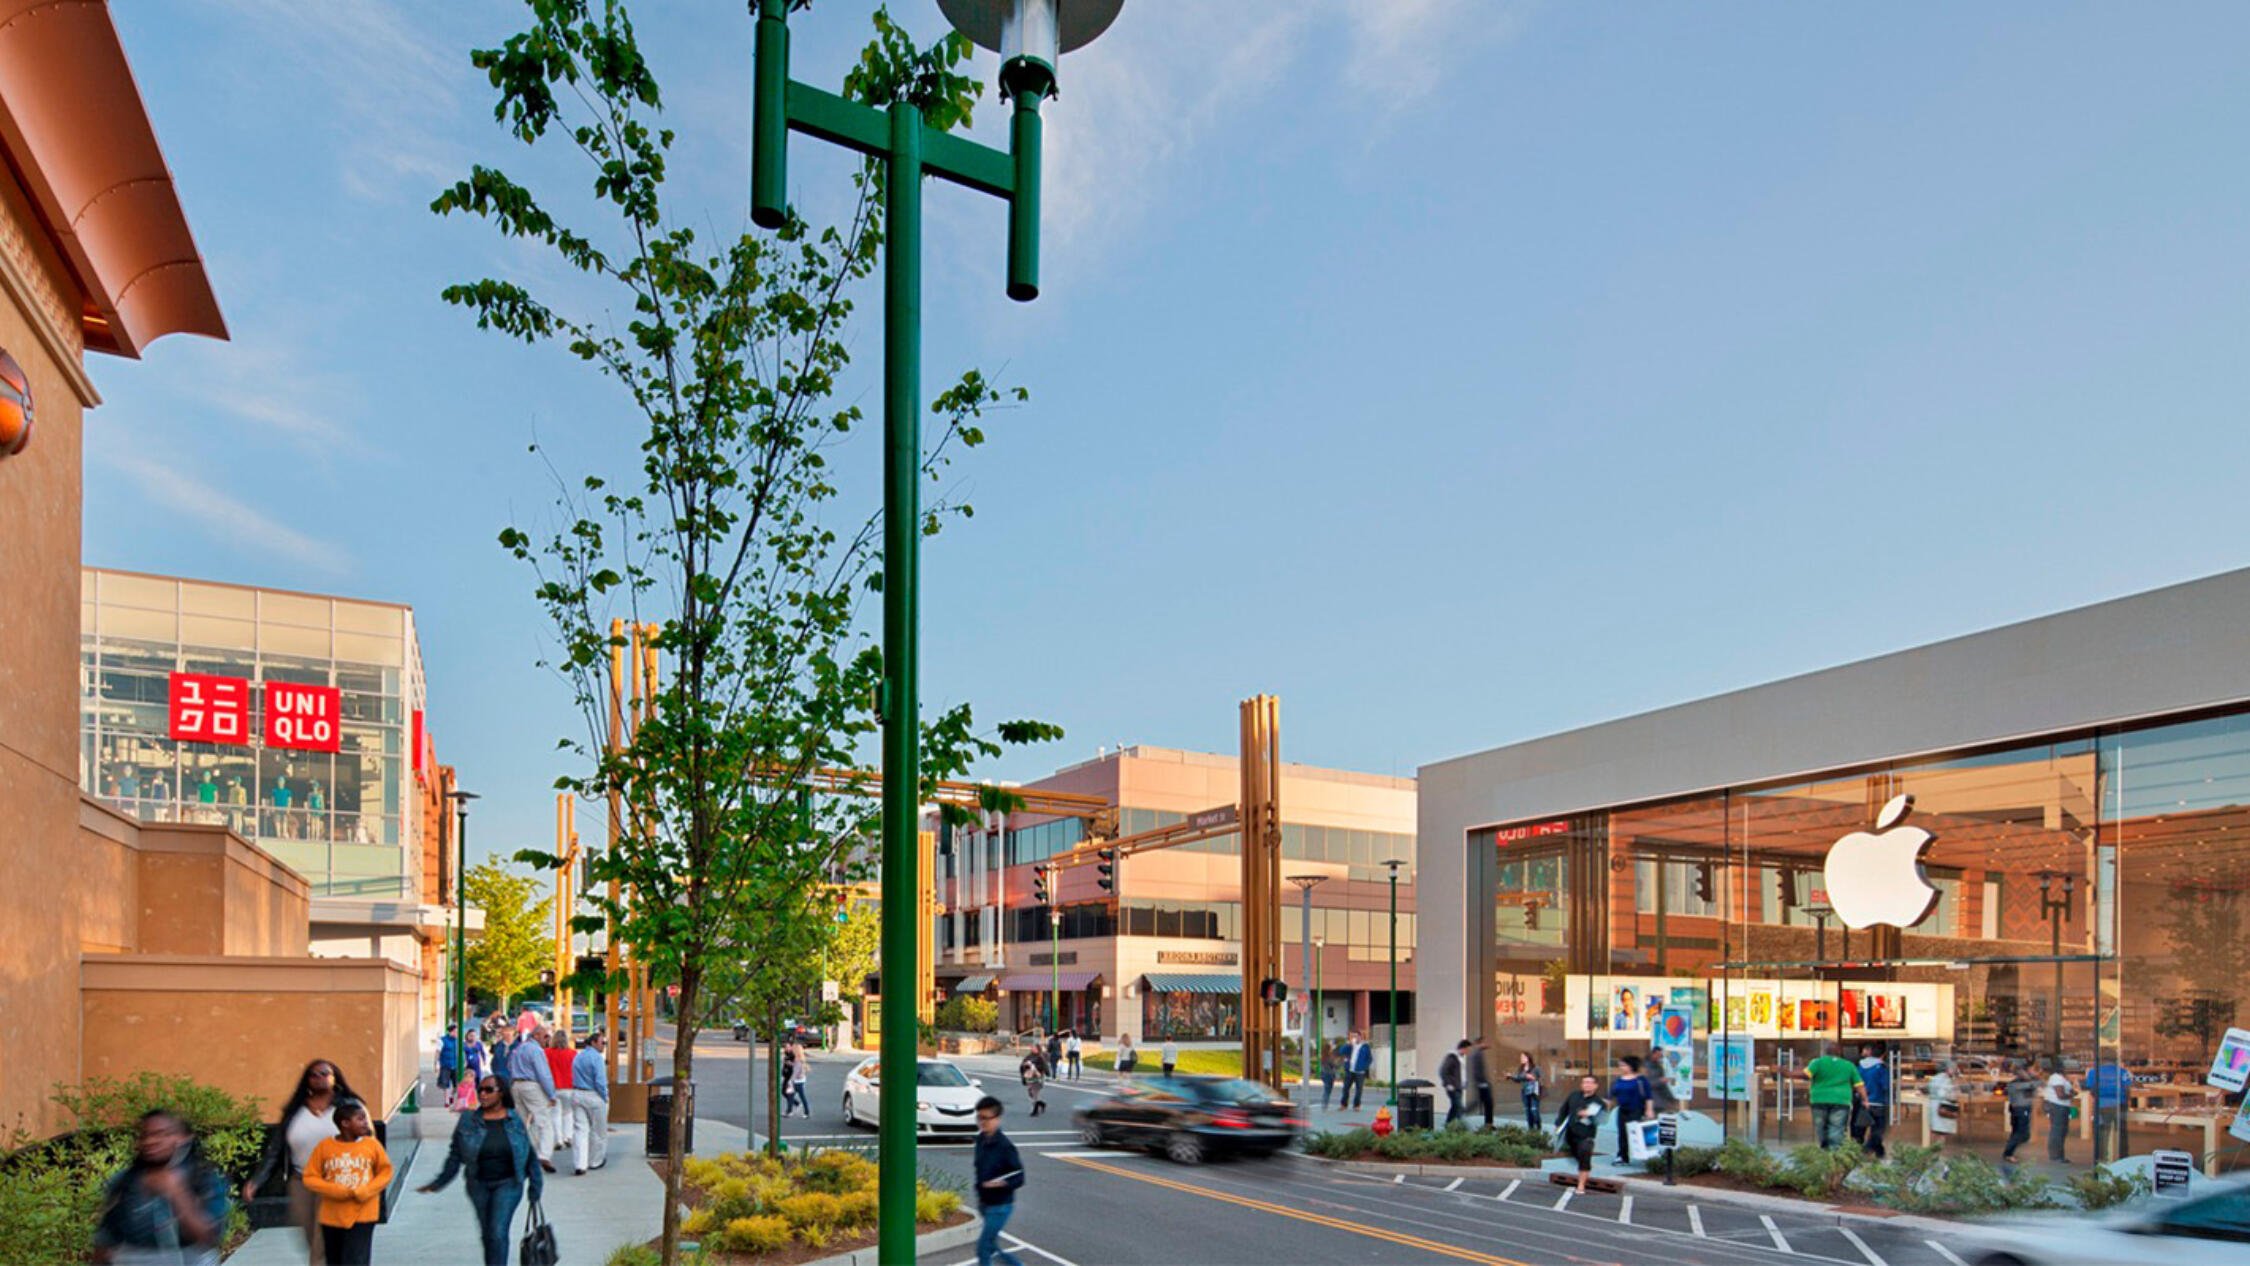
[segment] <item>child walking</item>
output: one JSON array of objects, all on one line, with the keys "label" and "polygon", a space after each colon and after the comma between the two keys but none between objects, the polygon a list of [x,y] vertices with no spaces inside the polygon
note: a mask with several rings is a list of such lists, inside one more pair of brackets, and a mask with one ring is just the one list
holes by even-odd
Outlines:
[{"label": "child walking", "polygon": [[381,1215],[381,1195],[393,1177],[393,1166],[381,1144],[373,1136],[367,1108],[358,1100],[342,1100],[335,1105],[333,1121],[339,1134],[316,1144],[302,1176],[304,1186],[320,1199],[318,1217],[328,1266],[367,1266],[371,1263],[372,1237]]}]

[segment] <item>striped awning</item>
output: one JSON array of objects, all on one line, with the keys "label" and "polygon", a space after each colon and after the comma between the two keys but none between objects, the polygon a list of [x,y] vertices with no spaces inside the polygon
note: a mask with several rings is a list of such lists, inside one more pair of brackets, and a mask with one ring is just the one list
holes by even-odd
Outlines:
[{"label": "striped awning", "polygon": [[1204,994],[1240,994],[1243,980],[1239,974],[1147,973],[1143,978],[1145,989],[1155,992],[1178,992]]},{"label": "striped awning", "polygon": [[1055,972],[1034,970],[1005,976],[998,981],[1000,987],[1011,992],[1042,993],[1057,989],[1068,993],[1086,989],[1101,978],[1098,971],[1068,970],[1059,973],[1059,982]]},{"label": "striped awning", "polygon": [[981,993],[992,986],[996,977],[988,974],[962,978],[949,986],[952,993],[957,995]]}]

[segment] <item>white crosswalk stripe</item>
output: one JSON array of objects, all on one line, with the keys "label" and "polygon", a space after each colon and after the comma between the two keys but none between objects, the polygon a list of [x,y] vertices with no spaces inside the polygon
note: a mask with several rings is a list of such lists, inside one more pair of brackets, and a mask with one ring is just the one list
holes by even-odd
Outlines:
[{"label": "white crosswalk stripe", "polygon": [[1692,1203],[1686,1206],[1690,1226],[1691,1234],[1696,1237],[1705,1237],[1706,1233],[1703,1224],[1699,1206]]},{"label": "white crosswalk stripe", "polygon": [[1518,1189],[1522,1180],[1518,1179],[1510,1181],[1506,1187],[1494,1198],[1505,1201]]}]

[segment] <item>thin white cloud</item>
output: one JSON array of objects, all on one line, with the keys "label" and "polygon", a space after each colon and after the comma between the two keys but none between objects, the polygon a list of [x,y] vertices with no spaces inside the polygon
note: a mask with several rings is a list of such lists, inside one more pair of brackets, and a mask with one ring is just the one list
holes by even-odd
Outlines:
[{"label": "thin white cloud", "polygon": [[326,111],[337,134],[347,139],[335,150],[343,186],[355,196],[372,200],[427,201],[430,187],[460,172],[460,147],[445,136],[459,119],[459,86],[468,72],[465,56],[429,35],[430,22],[409,20],[391,0],[222,0],[253,38],[318,82],[327,95]]},{"label": "thin white cloud", "polygon": [[358,394],[343,376],[307,368],[295,340],[265,322],[238,321],[233,341],[218,355],[200,357],[179,370],[175,383],[182,393],[210,409],[271,432],[325,458],[355,449],[354,437],[342,419],[358,411],[345,403]]},{"label": "thin white cloud", "polygon": [[261,511],[225,493],[179,466],[168,464],[145,453],[113,444],[104,446],[98,459],[121,470],[150,500],[193,521],[216,540],[249,551],[267,553],[332,575],[348,571],[348,558],[339,547],[286,526]]}]

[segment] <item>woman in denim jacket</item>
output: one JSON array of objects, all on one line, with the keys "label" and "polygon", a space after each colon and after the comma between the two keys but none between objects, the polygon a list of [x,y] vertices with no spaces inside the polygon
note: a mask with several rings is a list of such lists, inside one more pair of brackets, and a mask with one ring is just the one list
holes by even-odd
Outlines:
[{"label": "woman in denim jacket", "polygon": [[486,1266],[507,1266],[513,1219],[528,1180],[530,1197],[536,1204],[543,1192],[543,1171],[522,1121],[513,1111],[512,1095],[496,1078],[488,1075],[478,1080],[478,1107],[460,1113],[443,1168],[435,1180],[419,1190],[434,1193],[449,1184],[456,1174],[466,1171],[466,1189],[477,1218]]}]

